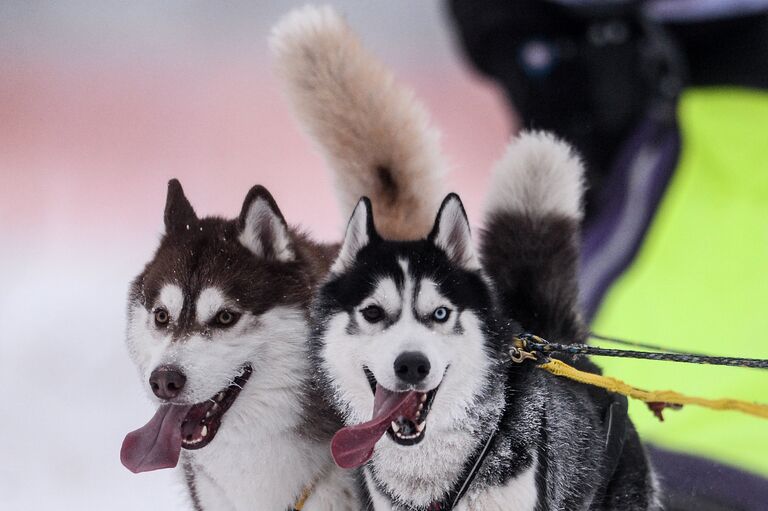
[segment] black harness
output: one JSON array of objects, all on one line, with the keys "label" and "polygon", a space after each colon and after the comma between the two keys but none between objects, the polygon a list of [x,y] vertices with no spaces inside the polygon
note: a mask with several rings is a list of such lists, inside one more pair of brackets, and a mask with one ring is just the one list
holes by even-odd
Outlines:
[{"label": "black harness", "polygon": [[606,429],[603,478],[594,496],[594,502],[601,502],[604,498],[611,480],[612,481],[621,459],[625,443],[628,426],[628,401],[626,397],[620,394],[610,393],[612,400],[604,415],[604,422]]},{"label": "black harness", "polygon": [[478,471],[486,457],[496,437],[498,429],[492,433],[484,444],[475,455],[470,458],[470,462],[466,465],[460,481],[463,481],[460,485],[451,490],[445,498],[441,501],[431,503],[424,511],[448,511],[454,509],[463,496],[465,495],[472,483]]}]

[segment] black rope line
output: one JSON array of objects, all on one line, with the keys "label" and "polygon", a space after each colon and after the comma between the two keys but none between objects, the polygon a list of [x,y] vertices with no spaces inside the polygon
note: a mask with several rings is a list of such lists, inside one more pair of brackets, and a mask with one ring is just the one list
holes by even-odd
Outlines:
[{"label": "black rope line", "polygon": [[563,344],[549,342],[535,335],[526,334],[519,337],[525,344],[525,348],[540,352],[544,355],[554,353],[565,353],[575,355],[587,355],[641,359],[678,362],[696,364],[704,364],[729,366],[768,369],[768,359],[759,359],[698,355],[689,353],[673,352],[662,352],[664,353],[630,350],[611,349],[581,344]]},{"label": "black rope line", "polygon": [[709,356],[701,353],[683,352],[683,351],[672,349],[649,343],[641,342],[603,335],[593,332],[589,332],[588,337],[594,339],[606,341],[617,344],[658,351],[673,353],[681,353],[692,354],[702,356]]}]

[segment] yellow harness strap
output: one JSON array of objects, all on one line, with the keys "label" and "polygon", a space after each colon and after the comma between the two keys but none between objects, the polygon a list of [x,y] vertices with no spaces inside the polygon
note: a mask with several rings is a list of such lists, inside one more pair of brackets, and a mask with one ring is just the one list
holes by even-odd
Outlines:
[{"label": "yellow harness strap", "polygon": [[595,386],[648,403],[657,402],[681,405],[697,405],[716,410],[734,410],[763,418],[768,419],[768,405],[732,399],[710,399],[688,396],[672,391],[647,391],[633,387],[620,380],[614,378],[581,371],[557,359],[552,359],[538,366],[552,374],[570,379],[581,383]]},{"label": "yellow harness strap", "polygon": [[301,511],[303,508],[312,491],[312,485],[305,488],[301,495],[299,499],[294,506],[294,511]]}]

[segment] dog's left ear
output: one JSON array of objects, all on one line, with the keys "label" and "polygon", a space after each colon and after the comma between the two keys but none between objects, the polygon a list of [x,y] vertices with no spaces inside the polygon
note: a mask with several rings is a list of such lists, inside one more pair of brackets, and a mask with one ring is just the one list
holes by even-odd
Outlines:
[{"label": "dog's left ear", "polygon": [[352,214],[347,226],[344,239],[336,260],[333,264],[330,271],[337,274],[342,272],[353,264],[359,251],[364,247],[369,244],[372,239],[378,237],[374,225],[371,201],[366,197],[362,197],[358,202]]},{"label": "dog's left ear", "polygon": [[275,201],[269,192],[263,186],[257,185],[250,189],[245,200],[238,220],[239,236],[239,241],[258,257],[265,259],[286,262],[293,261],[295,256],[287,224]]},{"label": "dog's left ear", "polygon": [[434,226],[427,239],[444,251],[452,262],[466,269],[475,270],[480,269],[480,264],[472,243],[469,223],[461,201],[458,195],[451,193],[444,200],[438,212]]}]

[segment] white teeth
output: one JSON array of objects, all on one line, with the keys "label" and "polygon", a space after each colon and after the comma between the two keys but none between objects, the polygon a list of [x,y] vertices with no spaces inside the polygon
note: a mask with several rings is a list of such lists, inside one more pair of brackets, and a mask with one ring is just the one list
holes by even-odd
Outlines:
[{"label": "white teeth", "polygon": [[216,400],[221,401],[225,397],[225,393],[222,391],[223,392],[219,392],[216,397]]},{"label": "white teeth", "polygon": [[[203,437],[207,436],[208,433],[208,429],[206,425],[204,425],[201,431],[201,436]],[[417,428],[418,430],[418,425]]]},{"label": "white teeth", "polygon": [[423,410],[424,406],[423,404],[419,404],[418,409],[419,412]]},{"label": "white teeth", "polygon": [[416,439],[421,435],[425,428],[427,422],[415,423],[416,432],[408,435],[401,432],[401,427],[394,421],[391,422],[391,427],[396,437],[402,439],[407,440]]},{"label": "white teeth", "polygon": [[422,403],[426,402],[427,398],[427,395],[426,394],[422,394],[420,399]]}]

